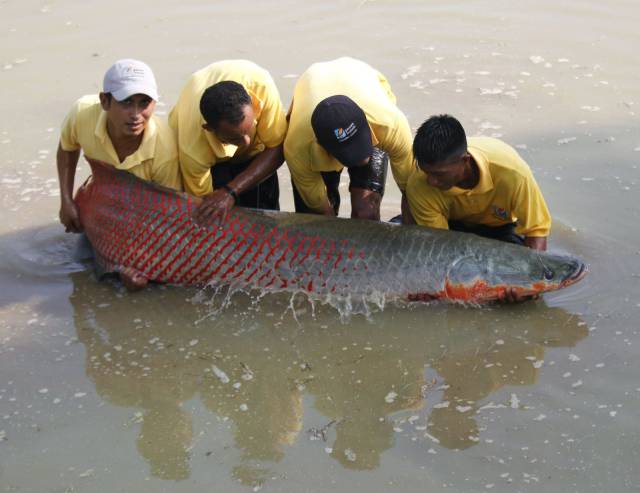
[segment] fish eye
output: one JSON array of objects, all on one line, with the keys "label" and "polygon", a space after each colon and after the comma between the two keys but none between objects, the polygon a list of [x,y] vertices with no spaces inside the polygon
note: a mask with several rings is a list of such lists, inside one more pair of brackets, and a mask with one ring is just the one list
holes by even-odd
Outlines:
[{"label": "fish eye", "polygon": [[544,279],[547,280],[551,280],[554,278],[554,274],[553,270],[546,268],[545,268],[543,272]]}]

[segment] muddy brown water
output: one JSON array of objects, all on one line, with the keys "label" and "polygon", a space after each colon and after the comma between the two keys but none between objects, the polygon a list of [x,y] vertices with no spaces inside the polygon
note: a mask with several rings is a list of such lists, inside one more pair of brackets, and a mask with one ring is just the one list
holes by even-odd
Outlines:
[{"label": "muddy brown water", "polygon": [[[640,490],[638,320],[640,312],[639,164],[640,160],[638,20],[640,9],[635,1],[590,2],[414,1],[256,2],[94,2],[0,1],[0,179],[3,219],[0,230],[0,492],[370,491],[629,492]],[[118,57],[138,57],[153,66],[161,90],[160,114],[167,114],[188,74],[215,60],[246,57],[270,70],[287,105],[297,76],[311,63],[344,55],[363,59],[386,74],[414,129],[432,113],[449,112],[459,117],[470,134],[495,135],[516,146],[534,170],[555,219],[550,249],[582,255],[591,271],[580,284],[532,303],[475,309],[437,304],[398,306],[343,320],[331,306],[311,306],[303,297],[236,295],[158,286],[131,296],[115,282],[98,282],[78,254],[78,238],[65,234],[57,223],[58,191],[54,161],[60,123],[72,102],[81,95],[98,91],[104,70]],[[382,215],[389,219],[399,208],[399,191],[389,182]],[[283,209],[292,210],[289,178],[282,168]]]}]

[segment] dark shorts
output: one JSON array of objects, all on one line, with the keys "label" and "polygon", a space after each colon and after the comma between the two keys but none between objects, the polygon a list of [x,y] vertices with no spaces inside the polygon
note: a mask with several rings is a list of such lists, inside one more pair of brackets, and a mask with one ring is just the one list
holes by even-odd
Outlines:
[{"label": "dark shorts", "polygon": [[[277,173],[274,173],[252,189],[246,191],[239,195],[236,204],[237,206],[271,210],[280,210],[279,205],[279,185]],[[211,169],[212,184],[214,189],[218,188],[230,182],[250,165],[251,160],[240,163],[216,163]]]},{"label": "dark shorts", "polygon": [[[389,162],[388,154],[374,147],[374,151],[369,164],[365,166],[347,168],[350,178],[349,191],[353,188],[359,188],[379,193],[381,197],[384,195],[385,184]],[[338,188],[340,181],[340,176],[342,171],[321,172],[327,191],[328,198],[337,215],[340,205],[340,197]],[[309,213],[314,212],[303,201],[294,183],[292,183],[293,189],[295,208],[296,212]]]},{"label": "dark shorts", "polygon": [[472,233],[483,237],[520,245],[524,245],[524,237],[515,233],[516,223],[511,223],[496,227],[493,227],[481,224],[466,224],[460,221],[455,221],[451,220],[448,222],[450,230]]}]

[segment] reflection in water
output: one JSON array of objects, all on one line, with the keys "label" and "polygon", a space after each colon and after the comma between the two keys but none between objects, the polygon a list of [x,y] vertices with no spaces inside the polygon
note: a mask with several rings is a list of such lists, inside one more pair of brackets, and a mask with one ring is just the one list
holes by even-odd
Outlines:
[{"label": "reflection in water", "polygon": [[[191,417],[180,408],[181,403],[192,397],[197,391],[197,378],[202,372],[206,363],[198,358],[191,358],[181,350],[184,346],[183,331],[171,324],[171,307],[162,308],[160,299],[152,308],[142,309],[136,299],[122,294],[113,297],[113,287],[105,283],[98,284],[85,273],[73,274],[74,291],[70,298],[74,311],[74,318],[79,340],[85,344],[87,351],[86,368],[88,377],[95,383],[96,391],[105,399],[115,405],[142,409],[137,415],[142,424],[138,441],[138,450],[150,463],[154,475],[167,479],[184,479],[189,477],[189,464],[187,451],[191,445],[192,435]],[[145,319],[140,318],[143,312]]]},{"label": "reflection in water", "polygon": [[[472,326],[450,342],[445,348],[443,357],[435,358],[431,364],[445,383],[441,404],[431,412],[429,420],[429,431],[444,447],[456,449],[468,448],[479,441],[479,431],[475,416],[485,399],[502,387],[531,385],[535,383],[544,358],[544,346],[573,346],[588,333],[586,325],[559,308],[547,308],[540,305],[523,305],[511,309],[505,308],[489,313],[482,313],[473,322]],[[458,323],[465,324],[461,319],[449,325],[450,330],[455,330]],[[461,337],[469,338],[464,346],[460,343]]]},{"label": "reflection in water", "polygon": [[137,443],[138,449],[142,455],[151,464],[151,471],[153,475],[164,479],[185,479],[189,477],[190,472],[188,451],[193,438],[191,417],[177,405],[172,408],[167,404],[166,408],[159,406],[146,411],[142,418],[142,425]]},{"label": "reflection in water", "polygon": [[[264,298],[256,308],[245,295],[234,295],[231,305],[214,319],[205,317],[207,306],[186,300],[194,291],[157,287],[135,295],[116,293],[111,285],[96,282],[86,273],[71,274],[75,288],[70,300],[74,310],[76,330],[87,351],[86,370],[101,397],[114,405],[137,408],[136,420],[142,423],[136,445],[156,477],[178,480],[190,477],[190,455],[198,451],[192,417],[182,404],[197,398],[220,422],[232,422],[234,446],[241,454],[231,473],[244,484],[261,484],[296,441],[311,439],[346,468],[366,470],[379,467],[382,453],[407,434],[431,448],[435,443],[450,449],[464,449],[476,444],[482,432],[477,420],[479,414],[498,407],[509,407],[508,397],[491,404],[489,398],[505,386],[534,385],[543,362],[545,347],[572,346],[587,335],[586,327],[576,316],[542,302],[480,310],[446,306],[390,307],[370,321],[355,316],[345,325],[331,308],[318,307],[314,314],[298,307],[297,325],[285,311],[290,301],[276,296]],[[312,405],[324,418],[319,422],[305,421],[304,396],[312,397]]]}]

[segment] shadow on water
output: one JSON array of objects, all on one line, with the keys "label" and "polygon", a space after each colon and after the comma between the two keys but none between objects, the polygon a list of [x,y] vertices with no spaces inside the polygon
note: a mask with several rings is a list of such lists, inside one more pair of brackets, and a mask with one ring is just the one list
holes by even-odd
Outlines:
[{"label": "shadow on water", "polygon": [[239,454],[231,472],[237,480],[250,485],[260,484],[284,456],[303,441],[323,449],[346,469],[369,470],[379,467],[382,453],[393,446],[400,428],[410,428],[412,437],[428,446],[462,449],[474,446],[483,434],[476,420],[478,413],[514,406],[508,400],[490,401],[504,387],[534,385],[547,348],[573,346],[589,333],[584,321],[561,308],[548,307],[543,301],[512,307],[475,309],[447,306],[390,307],[370,321],[358,316],[343,325],[334,309],[320,306],[313,310],[303,302],[293,303],[297,321],[292,318],[290,298],[276,295],[263,298],[257,306],[241,292],[231,298],[231,307],[212,318],[206,316],[211,307],[193,301],[195,291],[157,287],[134,296],[113,292],[113,285],[98,283],[86,272],[72,273],[73,292],[70,297],[78,339],[86,346],[86,371],[100,396],[113,405],[138,409],[137,449],[156,477],[176,480],[189,478],[193,455],[217,455],[217,446],[199,438],[203,430],[194,430],[194,421],[186,403],[198,401],[218,423],[230,423],[233,445]]},{"label": "shadow on water", "polygon": [[22,303],[31,298],[38,297],[43,303],[47,302],[53,286],[63,284],[68,286],[68,275],[75,272],[91,270],[92,249],[83,235],[67,234],[58,223],[45,226],[20,230],[0,237],[0,285],[12,287],[9,289],[3,289],[0,298],[0,308],[16,303]]}]

